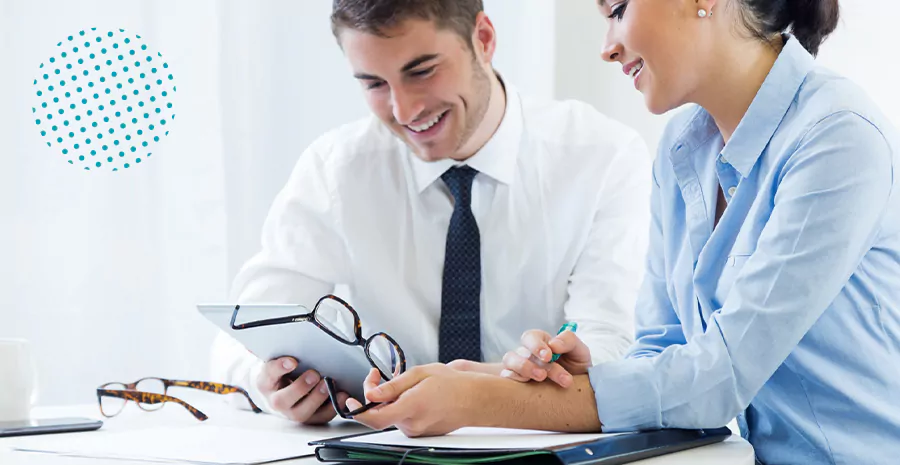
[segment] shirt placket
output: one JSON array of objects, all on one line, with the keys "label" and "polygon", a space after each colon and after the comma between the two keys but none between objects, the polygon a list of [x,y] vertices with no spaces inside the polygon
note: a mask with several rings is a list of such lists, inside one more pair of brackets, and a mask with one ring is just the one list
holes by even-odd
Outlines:
[{"label": "shirt placket", "polygon": [[[688,231],[690,244],[692,252],[692,277],[696,275],[696,270],[700,253],[711,235],[711,229],[700,180],[691,160],[686,153],[680,153],[687,149],[680,145],[676,150],[676,155],[672,160],[674,173],[682,194],[685,206],[685,219]],[[695,294],[693,300],[693,311],[694,331],[705,331],[705,326],[700,309],[700,302]]]}]

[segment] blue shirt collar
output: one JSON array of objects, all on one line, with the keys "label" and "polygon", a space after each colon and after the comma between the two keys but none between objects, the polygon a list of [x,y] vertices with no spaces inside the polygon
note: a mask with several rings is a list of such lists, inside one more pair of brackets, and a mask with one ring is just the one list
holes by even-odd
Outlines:
[{"label": "blue shirt collar", "polygon": [[[744,177],[748,175],[781,123],[807,76],[814,68],[814,59],[793,36],[785,35],[785,44],[782,51],[757,94],[722,153],[723,157]],[[676,140],[670,152],[673,157],[677,152],[683,156],[709,141],[712,136],[720,134],[713,118],[701,107]]]}]

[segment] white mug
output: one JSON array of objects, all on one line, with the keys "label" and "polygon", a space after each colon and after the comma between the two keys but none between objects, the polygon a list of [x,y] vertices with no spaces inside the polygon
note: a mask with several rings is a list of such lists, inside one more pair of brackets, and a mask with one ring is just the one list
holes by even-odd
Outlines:
[{"label": "white mug", "polygon": [[21,339],[0,339],[0,421],[13,421],[29,419],[36,392],[34,365],[28,342]]}]

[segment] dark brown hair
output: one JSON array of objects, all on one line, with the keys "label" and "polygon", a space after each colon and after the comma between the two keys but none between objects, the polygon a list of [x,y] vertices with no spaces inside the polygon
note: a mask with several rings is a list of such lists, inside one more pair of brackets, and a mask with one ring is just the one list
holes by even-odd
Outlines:
[{"label": "dark brown hair", "polygon": [[744,25],[755,35],[762,40],[769,40],[772,36],[789,30],[796,38],[811,54],[816,55],[820,46],[825,40],[837,27],[840,14],[838,0],[738,0]]},{"label": "dark brown hair", "polygon": [[483,0],[334,0],[331,18],[333,34],[338,38],[341,28],[350,28],[386,38],[385,30],[398,25],[407,19],[418,19],[434,21],[439,29],[449,29],[461,36],[468,47],[472,47],[471,39],[478,14],[483,11]]}]

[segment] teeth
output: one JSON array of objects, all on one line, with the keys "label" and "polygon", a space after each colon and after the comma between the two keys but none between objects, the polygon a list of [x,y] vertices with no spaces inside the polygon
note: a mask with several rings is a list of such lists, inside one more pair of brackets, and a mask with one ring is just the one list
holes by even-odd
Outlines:
[{"label": "teeth", "polygon": [[421,132],[425,131],[429,129],[440,121],[440,119],[444,116],[445,112],[438,115],[432,120],[424,124],[416,126],[408,125],[409,128],[416,132]]},{"label": "teeth", "polygon": [[641,60],[640,62],[633,67],[630,71],[630,77],[634,78],[642,69],[644,64],[645,63]]}]

